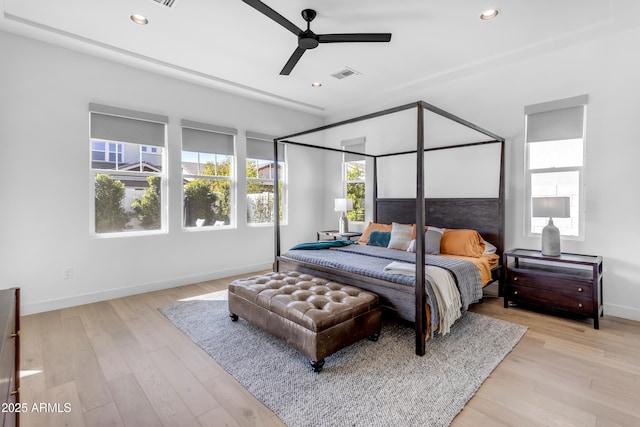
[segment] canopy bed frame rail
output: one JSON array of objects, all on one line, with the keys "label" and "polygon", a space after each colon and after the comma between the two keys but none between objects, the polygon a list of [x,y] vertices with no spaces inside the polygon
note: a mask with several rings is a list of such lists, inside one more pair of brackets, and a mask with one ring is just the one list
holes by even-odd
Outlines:
[{"label": "canopy bed frame rail", "polygon": [[[301,143],[290,140],[296,137],[314,133],[349,124],[372,119],[410,109],[416,108],[416,150],[400,152],[376,154],[356,153],[373,159],[373,191],[376,208],[374,216],[378,222],[389,219],[395,222],[414,223],[419,230],[423,230],[428,218],[435,227],[435,220],[441,220],[437,226],[449,228],[471,228],[477,221],[467,222],[480,212],[487,211],[490,222],[495,224],[497,229],[489,232],[486,236],[502,252],[503,247],[504,211],[504,138],[423,101],[414,103],[408,104],[274,139],[273,143],[274,161],[278,162],[278,143],[282,143],[325,150],[347,152],[344,150]],[[419,203],[404,201],[406,211],[402,212],[394,207],[392,212],[385,214],[384,201],[378,202],[378,177],[377,158],[398,155],[423,153],[427,151],[458,148],[489,143],[501,143],[498,199],[492,207],[485,206],[476,211],[471,206],[472,202],[486,199],[425,199],[424,170],[424,155],[416,155],[416,195],[418,200],[425,200],[425,203]],[[492,140],[425,149],[425,123],[424,110],[432,112],[486,136]],[[425,282],[425,240],[424,233],[416,233],[416,284],[413,290],[413,311],[402,309],[406,316],[413,314],[415,329],[416,354],[424,356],[427,327],[427,316]],[[280,265],[281,244],[279,215],[274,215],[274,271],[289,266],[287,262]],[[356,286],[366,283],[374,283],[368,278],[349,276],[342,279],[346,283]],[[279,177],[278,168],[274,168],[274,188],[278,188]],[[278,212],[279,194],[275,190],[274,199],[274,212]],[[484,224],[476,228],[481,234],[488,224]],[[384,291],[381,287],[378,291],[372,290],[382,296]],[[311,267],[298,265],[299,269]],[[403,297],[402,307],[407,306]],[[440,204],[434,200],[441,200],[445,204]],[[329,272],[324,270],[325,278]],[[395,213],[399,215],[396,220]]]}]

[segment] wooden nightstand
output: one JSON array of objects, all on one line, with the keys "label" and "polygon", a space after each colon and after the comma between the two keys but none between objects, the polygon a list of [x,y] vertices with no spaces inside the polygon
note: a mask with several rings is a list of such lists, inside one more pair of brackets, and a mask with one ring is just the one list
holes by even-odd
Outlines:
[{"label": "wooden nightstand", "polygon": [[603,277],[603,260],[601,256],[595,256],[563,253],[558,257],[543,256],[540,251],[523,249],[514,249],[503,253],[503,263],[502,268],[504,307],[508,309],[509,301],[519,302],[525,305],[530,305],[546,310],[580,315],[593,318],[595,329],[599,329],[599,317],[603,315],[602,295]]},{"label": "wooden nightstand", "polygon": [[317,231],[317,241],[326,240],[336,240],[341,239],[350,240],[355,237],[359,237],[363,234],[360,232],[353,232],[341,233],[337,230],[328,230],[324,231]]}]

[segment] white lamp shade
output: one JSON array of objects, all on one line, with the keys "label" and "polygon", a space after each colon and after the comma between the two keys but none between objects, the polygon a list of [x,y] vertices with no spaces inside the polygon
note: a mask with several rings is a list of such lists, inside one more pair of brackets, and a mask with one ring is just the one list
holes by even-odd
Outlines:
[{"label": "white lamp shade", "polygon": [[337,211],[344,212],[353,210],[353,203],[352,199],[348,198],[336,198],[335,201],[334,210]]},{"label": "white lamp shade", "polygon": [[535,217],[560,218],[566,218],[570,217],[570,197],[532,197],[532,216]]}]

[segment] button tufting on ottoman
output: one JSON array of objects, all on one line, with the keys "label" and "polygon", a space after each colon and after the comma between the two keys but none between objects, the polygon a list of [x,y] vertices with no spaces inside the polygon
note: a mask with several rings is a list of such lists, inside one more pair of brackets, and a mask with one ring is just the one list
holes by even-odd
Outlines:
[{"label": "button tufting on ottoman", "polygon": [[380,331],[381,312],[377,295],[354,287],[296,272],[276,272],[233,281],[229,286],[229,309],[231,318],[235,321],[240,317],[283,340],[309,358],[314,371],[320,372],[324,364],[324,358],[337,351],[366,337],[377,341]]}]

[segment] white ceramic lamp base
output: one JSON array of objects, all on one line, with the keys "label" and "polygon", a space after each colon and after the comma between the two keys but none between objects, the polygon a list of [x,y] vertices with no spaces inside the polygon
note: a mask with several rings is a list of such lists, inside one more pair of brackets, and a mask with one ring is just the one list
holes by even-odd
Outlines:
[{"label": "white ceramic lamp base", "polygon": [[542,238],[541,251],[542,255],[549,256],[560,256],[561,252],[560,233],[558,228],[554,224],[551,217],[546,227],[542,231]]},{"label": "white ceramic lamp base", "polygon": [[339,224],[339,233],[343,234],[349,232],[349,228],[348,219],[346,215],[346,212],[343,212],[342,216],[340,217]]}]

